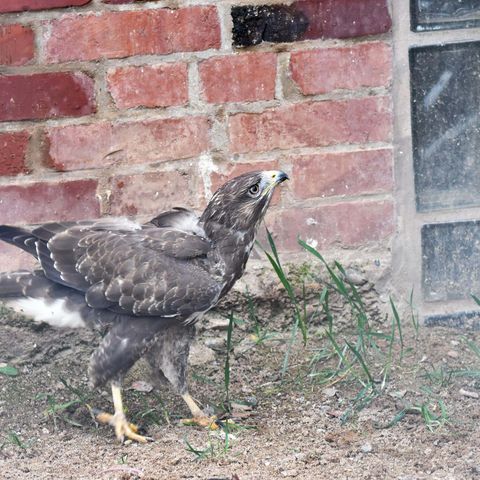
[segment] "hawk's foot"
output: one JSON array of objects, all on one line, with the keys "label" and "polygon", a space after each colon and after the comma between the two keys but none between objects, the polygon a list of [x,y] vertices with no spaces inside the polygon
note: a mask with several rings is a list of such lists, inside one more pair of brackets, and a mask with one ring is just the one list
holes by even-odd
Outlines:
[{"label": "hawk's foot", "polygon": [[207,415],[200,415],[187,419],[182,419],[181,422],[183,425],[190,426],[198,426],[206,428],[210,430],[218,430],[219,426],[217,423],[217,417],[215,416],[208,417]]},{"label": "hawk's foot", "polygon": [[96,420],[103,424],[108,424],[114,427],[117,439],[122,443],[127,439],[129,439],[141,443],[146,443],[154,440],[153,438],[144,436],[138,434],[138,428],[135,424],[129,423],[123,413],[118,413],[114,415],[106,412],[95,413]]}]

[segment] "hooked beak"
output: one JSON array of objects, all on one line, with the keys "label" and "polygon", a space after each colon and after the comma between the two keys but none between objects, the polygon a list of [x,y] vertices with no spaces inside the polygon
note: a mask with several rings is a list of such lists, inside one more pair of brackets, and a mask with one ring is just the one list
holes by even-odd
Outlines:
[{"label": "hooked beak", "polygon": [[289,179],[288,175],[284,172],[282,171],[278,171],[278,172],[275,179],[275,183],[278,184],[279,184],[285,181],[285,180],[289,180]]}]

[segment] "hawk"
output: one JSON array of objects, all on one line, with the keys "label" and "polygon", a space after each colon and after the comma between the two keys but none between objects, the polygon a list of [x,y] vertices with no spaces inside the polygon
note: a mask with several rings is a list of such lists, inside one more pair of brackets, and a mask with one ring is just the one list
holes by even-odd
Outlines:
[{"label": "hawk", "polygon": [[189,394],[186,375],[189,346],[194,336],[194,324],[224,296],[242,275],[255,239],[256,231],[268,207],[275,187],[289,177],[282,171],[254,171],[236,177],[224,184],[214,195],[200,217],[190,210],[177,208],[161,213],[146,224],[140,224],[125,218],[105,218],[93,221],[54,222],[32,227],[0,226],[0,239],[20,248],[36,257],[41,268],[32,272],[24,271],[0,274],[0,297],[9,307],[39,322],[45,322],[58,327],[88,327],[101,331],[104,335],[91,357],[88,373],[92,389],[111,382],[114,413],[97,412],[97,419],[114,427],[117,438],[122,441],[126,438],[144,443],[152,439],[139,434],[135,425],[129,423],[124,412],[121,393],[122,378],[138,359],[144,355],[157,374],[168,379],[176,393],[180,394],[191,411],[193,423],[204,426],[211,425],[214,419],[207,416]]}]

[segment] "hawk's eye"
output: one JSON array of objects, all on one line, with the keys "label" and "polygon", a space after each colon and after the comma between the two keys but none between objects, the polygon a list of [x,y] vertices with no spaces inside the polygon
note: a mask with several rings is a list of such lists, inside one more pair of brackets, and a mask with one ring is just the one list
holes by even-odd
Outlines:
[{"label": "hawk's eye", "polygon": [[249,187],[248,191],[249,195],[253,197],[257,197],[260,191],[259,185],[257,184],[255,184],[250,187]]}]

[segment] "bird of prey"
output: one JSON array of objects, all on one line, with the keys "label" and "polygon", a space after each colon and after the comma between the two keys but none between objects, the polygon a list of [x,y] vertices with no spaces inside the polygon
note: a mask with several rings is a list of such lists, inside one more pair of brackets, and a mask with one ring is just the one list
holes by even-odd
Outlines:
[{"label": "bird of prey", "polygon": [[100,330],[104,335],[98,347],[92,354],[89,367],[89,378],[92,389],[111,381],[114,413],[97,412],[97,419],[114,427],[117,438],[121,441],[127,438],[143,443],[151,439],[139,434],[136,427],[128,422],[123,409],[121,393],[122,378],[134,363],[143,355],[156,373],[168,379],[176,393],[181,395],[191,411],[193,423],[204,426],[211,425],[214,419],[207,416],[188,393],[186,372],[189,347],[194,335],[194,324],[225,295],[242,275],[255,239],[256,231],[267,209],[275,187],[289,177],[282,171],[254,171],[235,177],[219,188],[200,217],[185,208],[176,208],[162,213],[144,225],[125,218],[105,218],[93,221],[53,222],[32,227],[0,226],[0,239],[24,250],[37,258],[41,269],[31,272],[0,273],[0,297],[9,307],[39,322],[45,322],[58,327],[88,327]]}]

